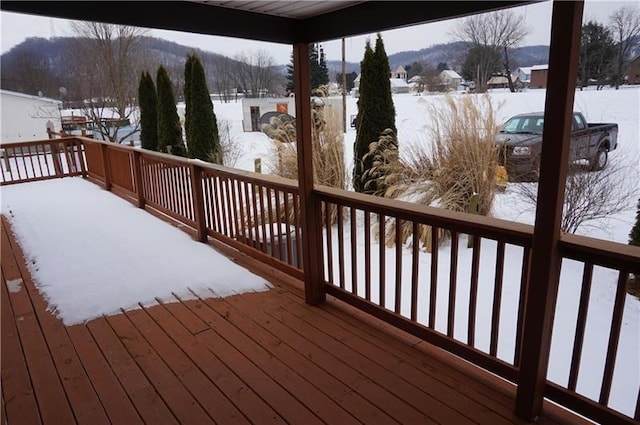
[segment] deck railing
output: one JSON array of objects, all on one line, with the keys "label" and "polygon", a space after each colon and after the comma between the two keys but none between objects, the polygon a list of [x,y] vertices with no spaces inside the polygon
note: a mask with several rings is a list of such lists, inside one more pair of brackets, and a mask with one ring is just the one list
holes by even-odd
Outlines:
[{"label": "deck railing", "polygon": [[9,143],[1,143],[0,148],[0,185],[11,184],[69,176],[86,175],[86,169],[83,142],[73,138],[63,138],[55,140]]},{"label": "deck railing", "polygon": [[[329,294],[502,377],[518,385],[524,323],[524,305],[528,292],[537,289],[529,277],[533,237],[533,227],[485,217],[451,212],[319,186],[312,191],[322,208],[323,244],[318,249],[324,277],[324,290]],[[11,156],[13,169],[22,170],[17,178],[3,168],[3,184],[80,174],[149,211],[179,223],[202,242],[212,238],[233,247],[261,261],[299,278],[303,277],[300,199],[296,182],[237,170],[193,160],[82,138],[40,142],[2,144],[21,154]],[[615,373],[635,373],[616,369],[618,346],[637,343],[621,335],[623,319],[633,310],[625,303],[626,287],[630,274],[640,274],[640,248],[572,235],[563,235],[561,242],[563,265],[578,261],[583,275],[565,278],[580,289],[572,350],[557,354],[569,366],[564,383],[547,381],[545,397],[601,423],[636,423],[640,418],[640,403],[636,402],[633,412],[610,405]],[[581,369],[585,335],[591,333],[589,311],[592,285],[603,285],[602,269],[612,270],[617,281],[610,323],[605,324],[603,371]],[[598,394],[580,394],[578,384],[583,377],[595,378],[600,382]],[[639,387],[619,387],[615,389],[638,396]],[[568,309],[570,302],[558,296],[557,309]],[[37,165],[51,162],[54,173],[47,173]],[[515,302],[505,303],[507,291]]]}]

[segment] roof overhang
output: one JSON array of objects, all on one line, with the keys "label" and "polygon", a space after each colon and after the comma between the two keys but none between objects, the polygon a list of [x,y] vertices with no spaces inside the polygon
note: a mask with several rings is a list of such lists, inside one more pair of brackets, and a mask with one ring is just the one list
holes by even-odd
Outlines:
[{"label": "roof overhang", "polygon": [[[328,1],[324,2],[286,1],[282,0],[263,2],[261,10],[259,1],[137,1],[131,2],[109,1],[4,1],[0,2],[0,10],[74,20],[92,21],[203,34],[234,37],[287,44],[322,41],[386,30],[415,24],[433,22],[533,3],[525,0],[497,1]],[[266,10],[267,3],[274,7],[270,10]]]}]

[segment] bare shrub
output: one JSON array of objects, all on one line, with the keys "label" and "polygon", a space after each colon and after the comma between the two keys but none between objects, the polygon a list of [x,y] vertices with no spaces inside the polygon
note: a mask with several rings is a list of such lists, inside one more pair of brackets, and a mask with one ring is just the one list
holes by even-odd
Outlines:
[{"label": "bare shrub", "polygon": [[[432,126],[425,136],[430,142],[415,145],[401,154],[397,161],[392,158],[384,158],[384,149],[379,149],[379,145],[371,143],[369,154],[374,155],[378,169],[373,169],[385,182],[379,186],[385,187],[384,196],[404,200],[423,205],[434,206],[456,211],[468,212],[470,197],[475,194],[479,194],[479,213],[486,216],[490,211],[496,190],[495,183],[495,176],[498,152],[494,142],[495,135],[499,129],[490,97],[485,95],[481,97],[469,96],[456,97],[445,96],[444,105],[432,105],[428,110]],[[431,239],[430,227],[421,225],[419,239],[426,249],[430,249]],[[387,244],[393,244],[395,240],[395,220],[390,222],[386,236]],[[405,223],[401,238],[404,244],[412,233],[412,223]],[[388,151],[392,155],[398,154]]]},{"label": "bare shrub", "polygon": [[[222,159],[222,165],[233,168],[236,164],[243,152],[241,140],[232,134],[232,125],[231,121],[224,119],[218,119],[217,121]],[[216,157],[211,154],[211,162],[215,162],[212,160]]]},{"label": "bare shrub", "polygon": [[[340,111],[316,105],[313,110],[314,127],[312,133],[314,183],[341,189],[346,189],[347,175],[344,158],[344,138],[342,130],[342,120]],[[272,119],[267,133],[274,141],[274,151],[272,155],[271,172],[282,177],[297,180],[298,176],[296,143],[297,139],[295,122],[290,120],[276,117]],[[332,224],[335,220],[337,212],[334,207],[330,212],[330,220]]]},{"label": "bare shrub", "polygon": [[[567,233],[574,233],[581,227],[601,228],[603,224],[600,220],[612,215],[629,209],[631,200],[636,199],[640,188],[638,184],[638,172],[635,167],[619,163],[609,163],[602,171],[587,171],[585,166],[581,164],[571,164],[569,170],[566,181],[561,231]],[[538,184],[520,184],[515,186],[515,190],[524,200],[528,204],[535,208],[537,204]]]}]

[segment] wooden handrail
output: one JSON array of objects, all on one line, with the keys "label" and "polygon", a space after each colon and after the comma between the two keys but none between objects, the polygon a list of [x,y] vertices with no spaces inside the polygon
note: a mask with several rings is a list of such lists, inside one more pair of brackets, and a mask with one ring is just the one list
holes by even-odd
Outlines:
[{"label": "wooden handrail", "polygon": [[619,270],[623,269],[636,274],[640,274],[640,247],[577,235],[567,234],[562,234],[560,240],[561,253],[563,257],[570,259]]},{"label": "wooden handrail", "polygon": [[501,240],[508,243],[524,247],[530,247],[532,243],[533,227],[528,225],[505,220],[465,213],[455,212],[398,200],[371,196],[324,186],[314,186],[314,192],[324,201],[356,208],[389,216],[397,217],[403,220],[414,221],[442,228],[454,228],[460,233],[476,235],[491,239]]}]

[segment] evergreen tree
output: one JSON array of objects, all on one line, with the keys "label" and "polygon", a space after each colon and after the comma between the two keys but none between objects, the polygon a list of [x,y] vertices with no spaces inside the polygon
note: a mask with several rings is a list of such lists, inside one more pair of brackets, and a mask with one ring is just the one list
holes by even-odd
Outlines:
[{"label": "evergreen tree", "polygon": [[206,81],[204,69],[197,55],[190,55],[187,60],[185,71],[185,96],[187,116],[187,120],[185,125],[188,151],[190,157],[222,164],[222,160],[217,123]]},{"label": "evergreen tree", "polygon": [[[329,84],[329,74],[325,56],[322,49],[318,50],[318,45],[312,43],[309,47],[309,61],[310,67],[311,89],[312,91],[323,85]],[[291,94],[294,90],[294,77],[293,54],[291,56],[291,62],[287,66],[286,87],[286,91]]]},{"label": "evergreen tree", "polygon": [[142,73],[138,91],[138,98],[140,110],[140,123],[141,131],[140,136],[141,144],[144,149],[154,150],[158,150],[157,101],[156,89],[152,78],[147,71]]},{"label": "evergreen tree", "polygon": [[354,172],[353,181],[354,189],[359,192],[374,193],[370,188],[375,185],[367,185],[363,179],[363,175],[373,166],[373,159],[371,155],[364,157],[369,151],[370,143],[378,141],[384,129],[392,129],[396,150],[397,146],[395,119],[395,109],[393,103],[390,84],[390,70],[388,60],[381,37],[379,33],[376,42],[375,51],[371,49],[370,43],[366,42],[364,57],[361,63],[361,73],[359,91],[358,110],[356,130],[356,138],[354,146]]},{"label": "evergreen tree", "polygon": [[187,156],[182,137],[182,131],[170,79],[164,67],[160,66],[157,72],[156,82],[157,86],[158,112],[157,122],[158,124],[158,150],[162,152],[167,152],[179,156]]},{"label": "evergreen tree", "polygon": [[291,58],[290,62],[287,66],[286,85],[285,89],[287,93],[293,93],[294,91],[294,66],[293,61],[294,63],[293,51],[291,54]]},{"label": "evergreen tree", "polygon": [[636,246],[640,246],[640,198],[638,201],[637,208],[636,221],[630,233],[630,239],[629,244],[632,245]]},{"label": "evergreen tree", "polygon": [[615,45],[611,32],[601,24],[593,21],[590,21],[582,27],[579,70],[578,71],[582,87],[589,85],[589,80],[593,80],[597,81],[599,90],[609,76],[615,60]]}]

